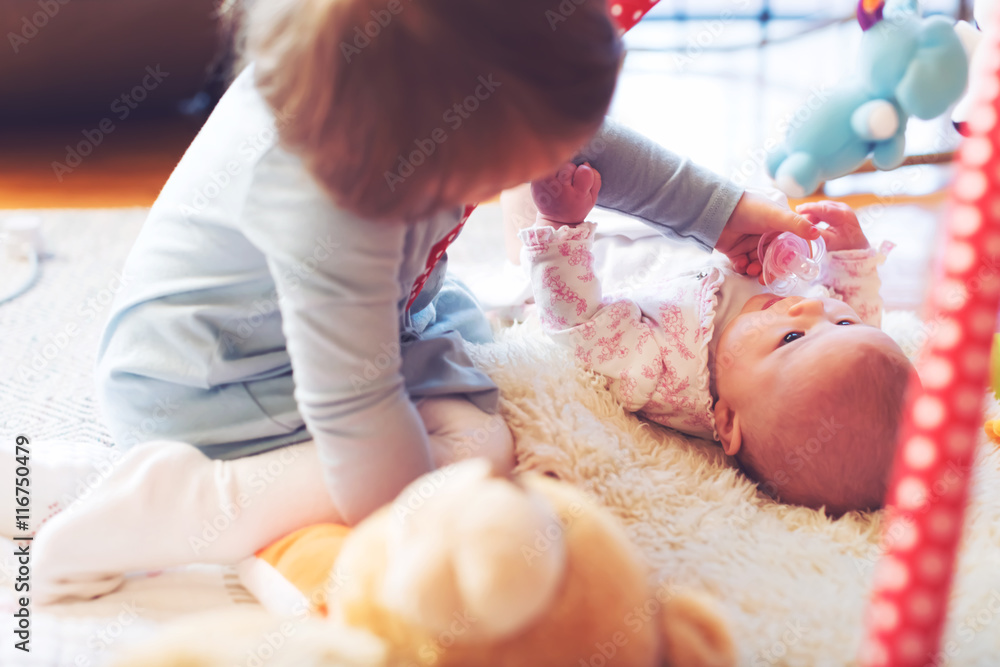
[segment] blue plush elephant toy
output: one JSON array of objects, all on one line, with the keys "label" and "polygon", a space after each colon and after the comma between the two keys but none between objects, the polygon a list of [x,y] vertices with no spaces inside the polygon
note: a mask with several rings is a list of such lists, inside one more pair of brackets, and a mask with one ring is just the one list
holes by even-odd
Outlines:
[{"label": "blue plush elephant toy", "polygon": [[889,0],[879,5],[881,16],[863,34],[856,73],[848,83],[840,84],[813,114],[800,124],[789,129],[783,145],[769,157],[767,167],[778,186],[789,197],[802,197],[813,193],[822,182],[854,172],[872,153],[875,167],[882,170],[893,169],[901,164],[904,154],[906,125],[910,116],[929,120],[943,113],[963,95],[968,77],[968,58],[951,20],[940,16],[922,18],[917,0]]}]

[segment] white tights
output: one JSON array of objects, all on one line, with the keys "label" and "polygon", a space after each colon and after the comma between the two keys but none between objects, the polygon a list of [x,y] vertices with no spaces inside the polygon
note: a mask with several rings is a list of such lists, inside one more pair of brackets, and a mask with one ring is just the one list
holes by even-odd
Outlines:
[{"label": "white tights", "polygon": [[[193,445],[172,441],[154,441],[141,444],[128,451],[87,497],[49,518],[32,545],[34,602],[48,604],[68,598],[93,598],[110,592],[123,583],[125,573],[171,567],[195,562],[233,564],[285,535],[312,523],[341,521],[324,485],[316,444],[311,440],[252,456],[228,460],[211,460]],[[499,415],[489,416],[464,398],[442,397],[422,400],[416,404],[430,438],[433,459],[441,467],[472,451],[491,460],[499,471],[509,471],[514,465],[513,442],[508,428]],[[93,472],[94,465],[63,468],[52,461],[48,470],[33,470],[33,475],[59,481],[47,491],[62,498],[80,485],[80,476]],[[6,468],[11,459],[5,456],[0,469]]]}]

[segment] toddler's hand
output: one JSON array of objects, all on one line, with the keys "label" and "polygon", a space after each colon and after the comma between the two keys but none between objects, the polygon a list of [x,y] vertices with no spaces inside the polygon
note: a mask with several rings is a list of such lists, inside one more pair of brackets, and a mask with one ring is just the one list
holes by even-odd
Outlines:
[{"label": "toddler's hand", "polygon": [[831,201],[822,201],[802,204],[795,208],[797,212],[814,224],[825,222],[829,225],[829,229],[821,229],[820,233],[824,240],[828,251],[849,250],[864,250],[870,247],[869,242],[862,230],[856,214],[850,207],[843,203]]},{"label": "toddler's hand", "polygon": [[715,248],[729,257],[736,271],[752,276],[759,276],[762,270],[757,251],[759,240],[763,234],[774,231],[782,232],[790,231],[807,240],[812,240],[820,237],[820,231],[811,225],[808,219],[772,201],[763,195],[747,191],[737,204],[716,244]]},{"label": "toddler's hand", "polygon": [[561,225],[581,223],[596,203],[601,184],[600,174],[587,163],[578,166],[572,163],[565,163],[554,175],[531,182],[531,193],[538,212],[537,224]]}]

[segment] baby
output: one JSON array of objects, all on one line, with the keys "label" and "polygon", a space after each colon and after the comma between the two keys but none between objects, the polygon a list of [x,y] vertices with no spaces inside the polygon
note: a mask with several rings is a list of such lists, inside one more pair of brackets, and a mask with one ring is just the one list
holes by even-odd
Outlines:
[{"label": "baby", "polygon": [[583,220],[595,204],[601,176],[586,163],[564,165],[555,176],[532,183],[532,195],[539,212],[534,226],[520,231],[522,262],[528,264],[541,323],[555,341],[573,350],[579,363],[608,377],[610,389],[626,408],[652,421],[698,437],[713,437],[766,492],[784,502],[824,509],[833,516],[883,505],[911,364],[899,346],[880,329],[882,305],[876,268],[885,256],[871,249],[854,212],[845,205],[828,201],[802,205],[796,210],[814,224],[824,221],[829,228],[819,230],[829,251],[818,284],[804,286],[799,295],[783,298],[767,292],[760,281],[717,266],[660,279],[627,298],[604,296],[593,269],[592,243],[595,224]]}]

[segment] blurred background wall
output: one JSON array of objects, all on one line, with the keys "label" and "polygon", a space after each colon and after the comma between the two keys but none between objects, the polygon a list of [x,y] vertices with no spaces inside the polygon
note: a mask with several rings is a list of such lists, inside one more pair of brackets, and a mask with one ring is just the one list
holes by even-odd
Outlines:
[{"label": "blurred background wall", "polygon": [[150,93],[131,110],[140,115],[170,114],[185,110],[194,111],[220,92],[232,37],[231,29],[237,3],[214,0],[1,0],[0,5],[0,25],[4,43],[0,44],[0,120],[7,123],[93,117],[108,113],[112,104],[138,86],[154,82],[147,75],[146,67],[165,74],[156,83],[156,95]]}]

